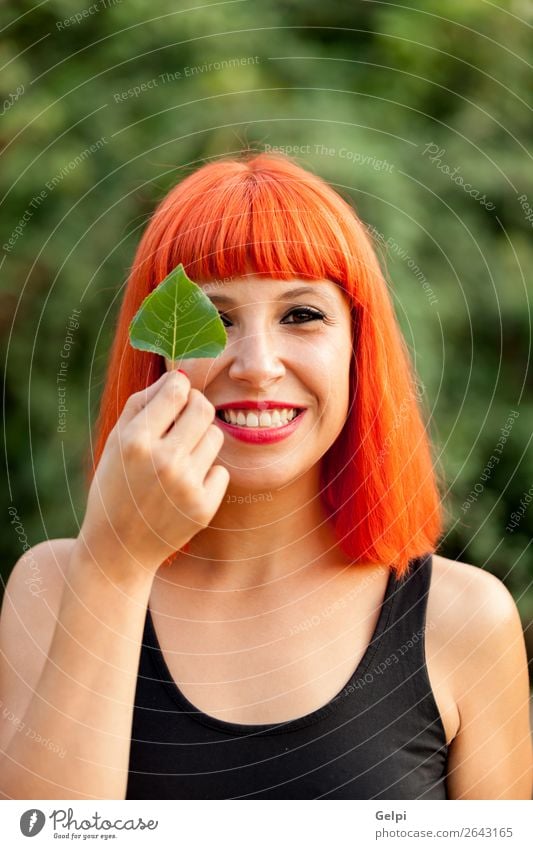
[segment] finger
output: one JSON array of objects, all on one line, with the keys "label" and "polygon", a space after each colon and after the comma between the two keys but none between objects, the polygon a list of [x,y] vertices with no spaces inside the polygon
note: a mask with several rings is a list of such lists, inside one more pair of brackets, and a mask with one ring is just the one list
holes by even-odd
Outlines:
[{"label": "finger", "polygon": [[182,373],[173,370],[167,376],[155,393],[133,419],[130,425],[134,428],[138,426],[147,432],[154,439],[161,437],[176,420],[187,403],[190,390],[190,380]]},{"label": "finger", "polygon": [[203,481],[208,472],[218,455],[224,442],[224,435],[221,429],[216,425],[210,425],[190,455],[189,462],[192,467],[197,470],[198,477]]},{"label": "finger", "polygon": [[208,427],[215,420],[216,412],[214,407],[199,389],[192,388],[189,394],[188,401],[179,418],[163,437],[170,446],[173,442],[182,454],[188,454],[193,451],[204,435]]},{"label": "finger", "polygon": [[147,387],[137,392],[131,394],[127,400],[120,416],[121,426],[129,423],[149,402],[159,390],[167,378],[168,372],[164,372],[159,378]]},{"label": "finger", "polygon": [[213,465],[209,470],[204,481],[204,488],[207,494],[207,498],[217,511],[227,489],[230,479],[230,473],[223,465]]}]

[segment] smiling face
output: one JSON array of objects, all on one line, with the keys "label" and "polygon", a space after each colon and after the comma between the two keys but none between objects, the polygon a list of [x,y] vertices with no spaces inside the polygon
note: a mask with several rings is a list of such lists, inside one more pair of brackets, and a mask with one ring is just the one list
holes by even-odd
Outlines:
[{"label": "smiling face", "polygon": [[[348,298],[337,284],[330,281],[276,280],[251,276],[226,283],[210,282],[199,284],[218,310],[228,338],[224,351],[217,358],[187,358],[173,362],[165,360],[167,370],[173,367],[185,370],[193,387],[199,389],[216,408],[226,406],[226,418],[220,410],[214,422],[224,431],[225,439],[216,461],[230,471],[229,489],[263,490],[295,481],[315,466],[340,433],[347,417],[349,406],[349,372],[352,353],[352,319]],[[266,410],[280,404],[287,409],[268,414]],[[302,411],[291,422],[294,411]]]}]

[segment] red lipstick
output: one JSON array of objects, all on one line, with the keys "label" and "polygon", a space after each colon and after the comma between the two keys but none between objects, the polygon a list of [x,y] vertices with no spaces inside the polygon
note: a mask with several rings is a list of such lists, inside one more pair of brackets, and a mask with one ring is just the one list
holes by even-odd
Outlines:
[{"label": "red lipstick", "polygon": [[[288,424],[277,427],[249,427],[230,424],[217,416],[213,422],[219,425],[223,430],[228,432],[232,437],[248,443],[261,444],[273,443],[278,442],[290,436],[299,426],[305,414],[306,410],[301,408],[295,408],[302,410]],[[235,409],[244,409],[239,401],[239,404],[225,405],[216,409],[225,409],[227,406]],[[254,409],[266,409],[260,407],[256,402],[247,404]],[[294,405],[283,404],[278,406],[282,406],[290,408],[294,408]]]}]

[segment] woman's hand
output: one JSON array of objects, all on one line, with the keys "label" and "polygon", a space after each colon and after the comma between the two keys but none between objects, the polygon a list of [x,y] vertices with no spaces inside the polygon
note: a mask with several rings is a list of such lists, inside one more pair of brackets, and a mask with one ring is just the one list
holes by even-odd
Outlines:
[{"label": "woman's hand", "polygon": [[225,467],[213,463],[224,441],[223,431],[213,423],[215,408],[199,390],[190,387],[189,379],[181,372],[169,371],[146,389],[131,395],[107,441],[89,491],[87,507],[79,538],[101,567],[116,575],[124,568],[156,572],[163,561],[209,524],[219,507],[229,482],[229,473]]}]

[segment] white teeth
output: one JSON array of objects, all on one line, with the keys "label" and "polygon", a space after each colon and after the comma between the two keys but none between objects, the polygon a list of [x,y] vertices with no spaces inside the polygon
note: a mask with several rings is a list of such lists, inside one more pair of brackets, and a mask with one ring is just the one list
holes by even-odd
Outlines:
[{"label": "white teeth", "polygon": [[284,408],[282,409],[276,408],[270,411],[260,411],[224,410],[223,415],[226,422],[236,425],[248,427],[281,427],[291,421],[297,414],[296,408]]}]

